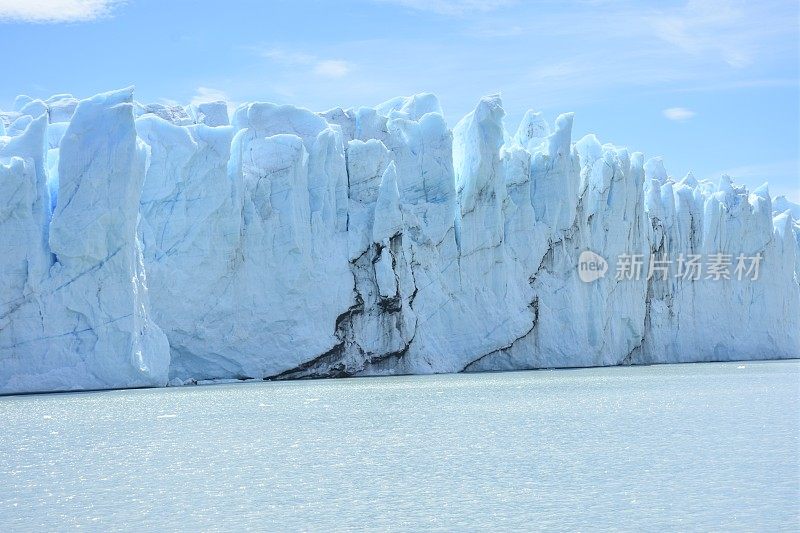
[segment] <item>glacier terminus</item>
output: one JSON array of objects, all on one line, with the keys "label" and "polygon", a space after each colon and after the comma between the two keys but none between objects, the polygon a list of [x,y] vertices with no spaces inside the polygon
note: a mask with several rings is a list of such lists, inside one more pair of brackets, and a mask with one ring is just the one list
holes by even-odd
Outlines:
[{"label": "glacier terminus", "polygon": [[[518,128],[507,131],[500,96],[486,96],[454,127],[449,129],[438,100],[432,93],[396,98],[376,106],[314,112],[294,106],[255,102],[231,108],[224,101],[182,106],[139,103],[130,87],[81,100],[64,93],[42,101],[21,95],[0,121],[0,393],[181,385],[206,380],[269,379],[435,373],[799,357],[800,353],[800,208],[781,197],[772,199],[766,185],[750,191],[725,176],[716,181],[670,176],[661,160],[599,141],[594,135],[572,140],[573,114],[562,114],[551,125],[538,113],[528,110]],[[730,257],[731,271],[717,276],[681,276],[678,257]],[[642,276],[615,276],[618,257],[641,257]],[[758,276],[734,276],[737,257],[759,258]],[[583,280],[577,265],[591,251],[597,274]],[[671,258],[655,276],[653,258]]]}]

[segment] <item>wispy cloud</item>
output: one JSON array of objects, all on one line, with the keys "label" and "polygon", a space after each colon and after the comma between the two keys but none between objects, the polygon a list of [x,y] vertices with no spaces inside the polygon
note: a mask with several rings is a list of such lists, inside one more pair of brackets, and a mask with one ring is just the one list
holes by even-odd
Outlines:
[{"label": "wispy cloud", "polygon": [[699,56],[710,54],[719,56],[731,67],[742,68],[753,64],[766,37],[773,36],[792,29],[796,21],[781,20],[780,16],[770,16],[769,11],[780,12],[769,5],[749,4],[740,0],[689,0],[685,5],[669,10],[660,10],[644,17],[644,22],[652,29],[655,36],[693,55]]},{"label": "wispy cloud", "polygon": [[[726,12],[727,1],[711,0],[724,12],[716,15],[692,2],[645,2],[598,0],[571,0],[543,5],[534,2],[411,0],[364,0],[394,8],[401,6],[418,11],[401,25],[418,24],[418,19],[434,18],[416,31],[399,31],[386,36],[365,31],[364,38],[331,40],[309,49],[307,41],[289,42],[249,48],[251,52],[269,60],[274,68],[235,81],[244,94],[298,102],[313,109],[378,102],[396,95],[425,91],[436,92],[447,105],[449,118],[457,118],[472,109],[476,95],[502,92],[507,109],[532,105],[548,113],[609,100],[622,92],[627,94],[692,92],[718,85],[726,90],[766,83],[796,82],[789,74],[774,74],[796,58],[796,31],[785,20],[792,20],[792,9],[776,0],[765,0],[765,7],[736,3]],[[741,56],[755,59],[749,66],[735,67],[725,60]],[[725,47],[705,35],[719,36]],[[659,101],[659,111],[671,103]],[[517,119],[509,110],[509,120]]]},{"label": "wispy cloud", "polygon": [[338,60],[324,60],[316,63],[314,67],[314,73],[321,76],[335,78],[340,78],[345,76],[351,71],[351,66],[346,61]]},{"label": "wispy cloud", "polygon": [[320,58],[314,55],[295,50],[289,50],[278,47],[253,47],[252,49],[260,56],[277,63],[292,67],[303,66],[307,67],[309,72],[321,77],[330,78],[341,78],[346,76],[353,70],[354,65],[347,61],[340,59]]},{"label": "wispy cloud", "polygon": [[523,34],[525,30],[522,26],[518,25],[498,24],[493,24],[480,21],[478,24],[464,32],[465,35],[475,37],[491,39],[499,39],[517,37]]},{"label": "wispy cloud", "polygon": [[484,13],[515,5],[519,0],[373,0],[380,3],[389,3],[416,10],[432,12],[443,15],[462,15],[470,13]]},{"label": "wispy cloud", "polygon": [[0,22],[58,23],[73,22],[86,22],[110,16],[114,8],[122,4],[125,0],[1,0],[0,5]]},{"label": "wispy cloud", "polygon": [[296,51],[293,51],[275,47],[269,48],[253,47],[253,50],[259,55],[270,60],[290,65],[305,65],[312,64],[316,61],[316,57],[312,55]]},{"label": "wispy cloud", "polygon": [[794,159],[788,159],[786,160],[776,161],[757,164],[747,165],[726,169],[715,173],[714,176],[718,177],[724,174],[734,177],[745,178],[757,178],[766,181],[770,176],[777,175],[781,176],[792,175],[797,176],[800,169],[800,160]]},{"label": "wispy cloud", "polygon": [[674,121],[685,121],[693,118],[696,114],[695,112],[686,108],[680,107],[673,107],[662,110],[662,114],[668,119]]},{"label": "wispy cloud", "polygon": [[190,104],[196,104],[219,101],[223,101],[228,102],[230,99],[224,91],[217,89],[201,86],[196,89],[195,94],[191,99]]},{"label": "wispy cloud", "polygon": [[787,88],[800,88],[800,80],[788,78],[754,78],[750,79],[746,79],[729,81],[725,83],[712,83],[701,85],[695,85],[684,87],[671,89],[672,92],[720,92],[743,89]]}]

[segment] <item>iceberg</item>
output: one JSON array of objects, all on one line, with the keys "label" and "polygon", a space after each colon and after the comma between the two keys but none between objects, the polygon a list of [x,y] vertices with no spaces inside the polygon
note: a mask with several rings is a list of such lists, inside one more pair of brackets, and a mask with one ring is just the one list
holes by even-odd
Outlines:
[{"label": "iceberg", "polygon": [[800,357],[800,225],[797,206],[782,197],[772,199],[766,185],[750,191],[725,176],[717,181],[670,176],[663,160],[601,142],[593,135],[572,140],[573,114],[561,114],[552,125],[532,109],[509,134],[500,95],[486,96],[451,130],[436,96],[427,93],[396,98],[376,106],[315,112],[295,106],[256,102],[230,108],[226,102],[179,105],[139,103],[130,87],[81,100],[64,93],[42,100],[20,95],[12,111],[0,112],[0,272],[0,393],[177,385],[215,380],[276,379],[479,371]]}]

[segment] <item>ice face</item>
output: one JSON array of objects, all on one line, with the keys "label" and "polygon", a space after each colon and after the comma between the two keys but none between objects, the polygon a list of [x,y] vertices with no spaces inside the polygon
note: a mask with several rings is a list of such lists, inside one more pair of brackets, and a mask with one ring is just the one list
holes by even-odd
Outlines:
[{"label": "ice face", "polygon": [[[725,177],[716,181],[669,177],[664,161],[603,143],[591,134],[573,143],[571,113],[559,116],[553,125],[530,110],[512,135],[507,134],[501,97],[487,96],[450,131],[437,98],[429,93],[396,98],[377,106],[314,112],[290,105],[244,103],[229,117],[226,102],[182,106],[135,103],[131,88],[78,101],[69,94],[41,100],[20,96],[11,112],[0,112],[0,189],[6,199],[0,211],[0,392],[13,392],[177,384],[199,380],[420,373],[800,356],[800,233],[796,206],[780,197],[773,200],[766,185],[749,192]],[[711,279],[679,275],[679,256],[731,257],[729,277]],[[738,256],[761,257],[758,279],[738,279],[734,274]],[[584,253],[608,264],[588,283],[579,274]],[[640,257],[640,277],[619,276],[620,258]]]},{"label": "ice face", "polygon": [[189,112],[195,123],[200,124],[205,124],[209,126],[225,126],[229,125],[228,109],[226,101],[217,101],[213,102],[207,102],[189,105]]},{"label": "ice face", "polygon": [[21,135],[11,138],[2,148],[2,157],[12,155],[9,164],[2,166],[2,187],[13,187],[10,217],[0,217],[6,253],[0,260],[4,274],[2,321],[0,325],[0,392],[13,392],[166,385],[170,358],[167,340],[158,326],[150,320],[146,278],[136,231],[141,191],[147,156],[145,145],[137,139],[132,112],[132,89],[97,95],[80,103],[59,147],[57,198],[52,216],[45,161],[47,117],[43,114],[33,120]]},{"label": "ice face", "polygon": [[796,222],[800,222],[800,204],[789,201],[785,196],[777,196],[773,203],[773,214],[777,215],[789,211],[790,215]]}]

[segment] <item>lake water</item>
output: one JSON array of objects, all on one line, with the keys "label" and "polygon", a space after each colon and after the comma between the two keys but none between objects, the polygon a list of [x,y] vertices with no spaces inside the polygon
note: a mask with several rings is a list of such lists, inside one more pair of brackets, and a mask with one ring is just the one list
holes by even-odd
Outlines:
[{"label": "lake water", "polygon": [[552,371],[236,384],[160,389],[0,397],[0,531],[87,528],[91,530],[182,529],[346,529],[350,528],[480,530],[490,527],[509,529],[753,529],[772,530],[796,528],[800,522],[800,361],[754,363],[724,363]]}]

